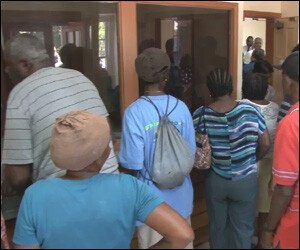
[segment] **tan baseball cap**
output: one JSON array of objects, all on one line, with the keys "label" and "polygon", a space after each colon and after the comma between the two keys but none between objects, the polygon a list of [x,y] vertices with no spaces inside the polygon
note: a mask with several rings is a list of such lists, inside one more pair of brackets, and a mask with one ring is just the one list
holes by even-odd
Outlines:
[{"label": "tan baseball cap", "polygon": [[141,54],[139,54],[135,61],[136,72],[141,79],[147,82],[151,82],[152,83],[157,82],[161,79],[168,76],[169,75],[170,65],[170,61],[169,56],[160,49],[152,47],[153,48],[148,48],[144,50]]},{"label": "tan baseball cap", "polygon": [[110,140],[110,129],[106,118],[95,114],[84,111],[77,111],[73,112],[70,112],[57,118],[52,133],[50,149],[51,158],[55,165],[60,168],[74,171],[78,171],[83,169],[101,157],[108,145]]}]

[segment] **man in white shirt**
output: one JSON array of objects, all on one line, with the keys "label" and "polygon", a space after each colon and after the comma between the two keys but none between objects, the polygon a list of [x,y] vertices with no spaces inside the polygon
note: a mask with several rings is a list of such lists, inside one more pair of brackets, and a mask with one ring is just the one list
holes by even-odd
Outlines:
[{"label": "man in white shirt", "polygon": [[[62,176],[65,172],[55,166],[50,157],[50,146],[51,130],[56,118],[65,113],[72,111],[79,111],[83,110],[107,117],[108,115],[107,111],[94,84],[80,72],[70,69],[51,67],[50,59],[43,45],[36,37],[27,34],[23,34],[15,37],[6,43],[4,53],[4,57],[6,65],[5,71],[16,85],[10,94],[7,105],[5,131],[2,155],[2,164],[4,167],[4,178],[2,188],[3,195],[16,194],[16,192],[21,195],[27,186],[31,183],[43,179]],[[113,148],[104,166],[103,172],[114,173],[118,173],[118,164]],[[13,217],[17,214],[12,214],[8,217]],[[112,141],[110,141],[110,146],[112,149]]]},{"label": "man in white shirt", "polygon": [[253,38],[252,36],[248,36],[246,40],[246,44],[247,45],[243,46],[243,63],[245,64],[249,64],[251,61],[251,57],[253,50]]}]

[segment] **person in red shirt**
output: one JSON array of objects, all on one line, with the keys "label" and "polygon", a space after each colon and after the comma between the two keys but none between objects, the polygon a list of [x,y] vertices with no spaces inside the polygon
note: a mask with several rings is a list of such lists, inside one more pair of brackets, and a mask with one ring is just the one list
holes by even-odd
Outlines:
[{"label": "person in red shirt", "polygon": [[284,96],[290,98],[292,105],[287,115],[281,121],[278,125],[275,139],[273,165],[273,180],[276,185],[274,191],[271,203],[270,212],[265,224],[260,243],[261,248],[272,248],[274,247],[282,249],[299,249],[299,50],[289,55],[281,66],[282,71],[283,85],[283,92]]}]

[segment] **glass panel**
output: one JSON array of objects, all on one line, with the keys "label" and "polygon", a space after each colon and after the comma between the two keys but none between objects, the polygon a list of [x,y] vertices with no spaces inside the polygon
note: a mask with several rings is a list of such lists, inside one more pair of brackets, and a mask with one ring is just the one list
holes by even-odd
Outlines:
[{"label": "glass panel", "polygon": [[[119,87],[117,28],[117,3],[106,3],[79,1],[41,1],[37,3],[36,1],[3,1],[1,4],[1,24],[3,32],[2,41],[6,41],[15,34],[24,32],[33,34],[43,41],[52,61],[53,67],[65,67],[72,68],[81,72],[91,80],[95,85],[110,115],[112,128],[116,133],[121,131]],[[64,64],[60,55],[62,50],[69,43],[74,44],[77,48],[73,52],[68,54],[71,62]],[[10,81],[5,75],[5,81],[0,84],[10,85],[6,83]],[[1,100],[3,107],[6,106],[6,100]],[[6,89],[6,97],[11,89]],[[1,120],[1,127],[4,121]]]},{"label": "glass panel", "polygon": [[[179,80],[184,90],[178,95],[187,105],[192,112],[201,105],[211,103],[211,99],[206,85],[206,78],[209,72],[216,67],[229,68],[229,11],[223,10],[210,9],[186,7],[166,6],[142,4],[137,4],[138,36],[139,54],[145,49],[151,47],[157,47],[162,49],[169,55],[171,62],[171,69],[178,68],[180,73]],[[143,84],[140,80],[140,94],[143,94]],[[173,95],[177,95],[176,90]]]}]

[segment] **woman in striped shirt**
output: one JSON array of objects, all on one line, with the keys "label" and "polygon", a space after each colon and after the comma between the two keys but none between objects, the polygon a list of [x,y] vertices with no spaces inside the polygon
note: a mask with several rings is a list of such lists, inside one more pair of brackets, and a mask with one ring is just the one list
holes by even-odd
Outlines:
[{"label": "woman in striped shirt", "polygon": [[231,77],[227,71],[222,69],[217,69],[210,72],[207,79],[207,86],[214,101],[211,105],[197,109],[194,114],[194,123],[198,125],[194,128],[201,133],[207,133],[212,150],[212,165],[205,179],[205,187],[207,208],[209,219],[210,247],[213,249],[220,249],[224,248],[235,249],[250,249],[252,237],[254,233],[254,225],[256,205],[257,183],[257,161],[261,159],[267,152],[270,146],[269,136],[264,119],[260,113],[253,105],[236,101],[231,96],[233,90]]}]

